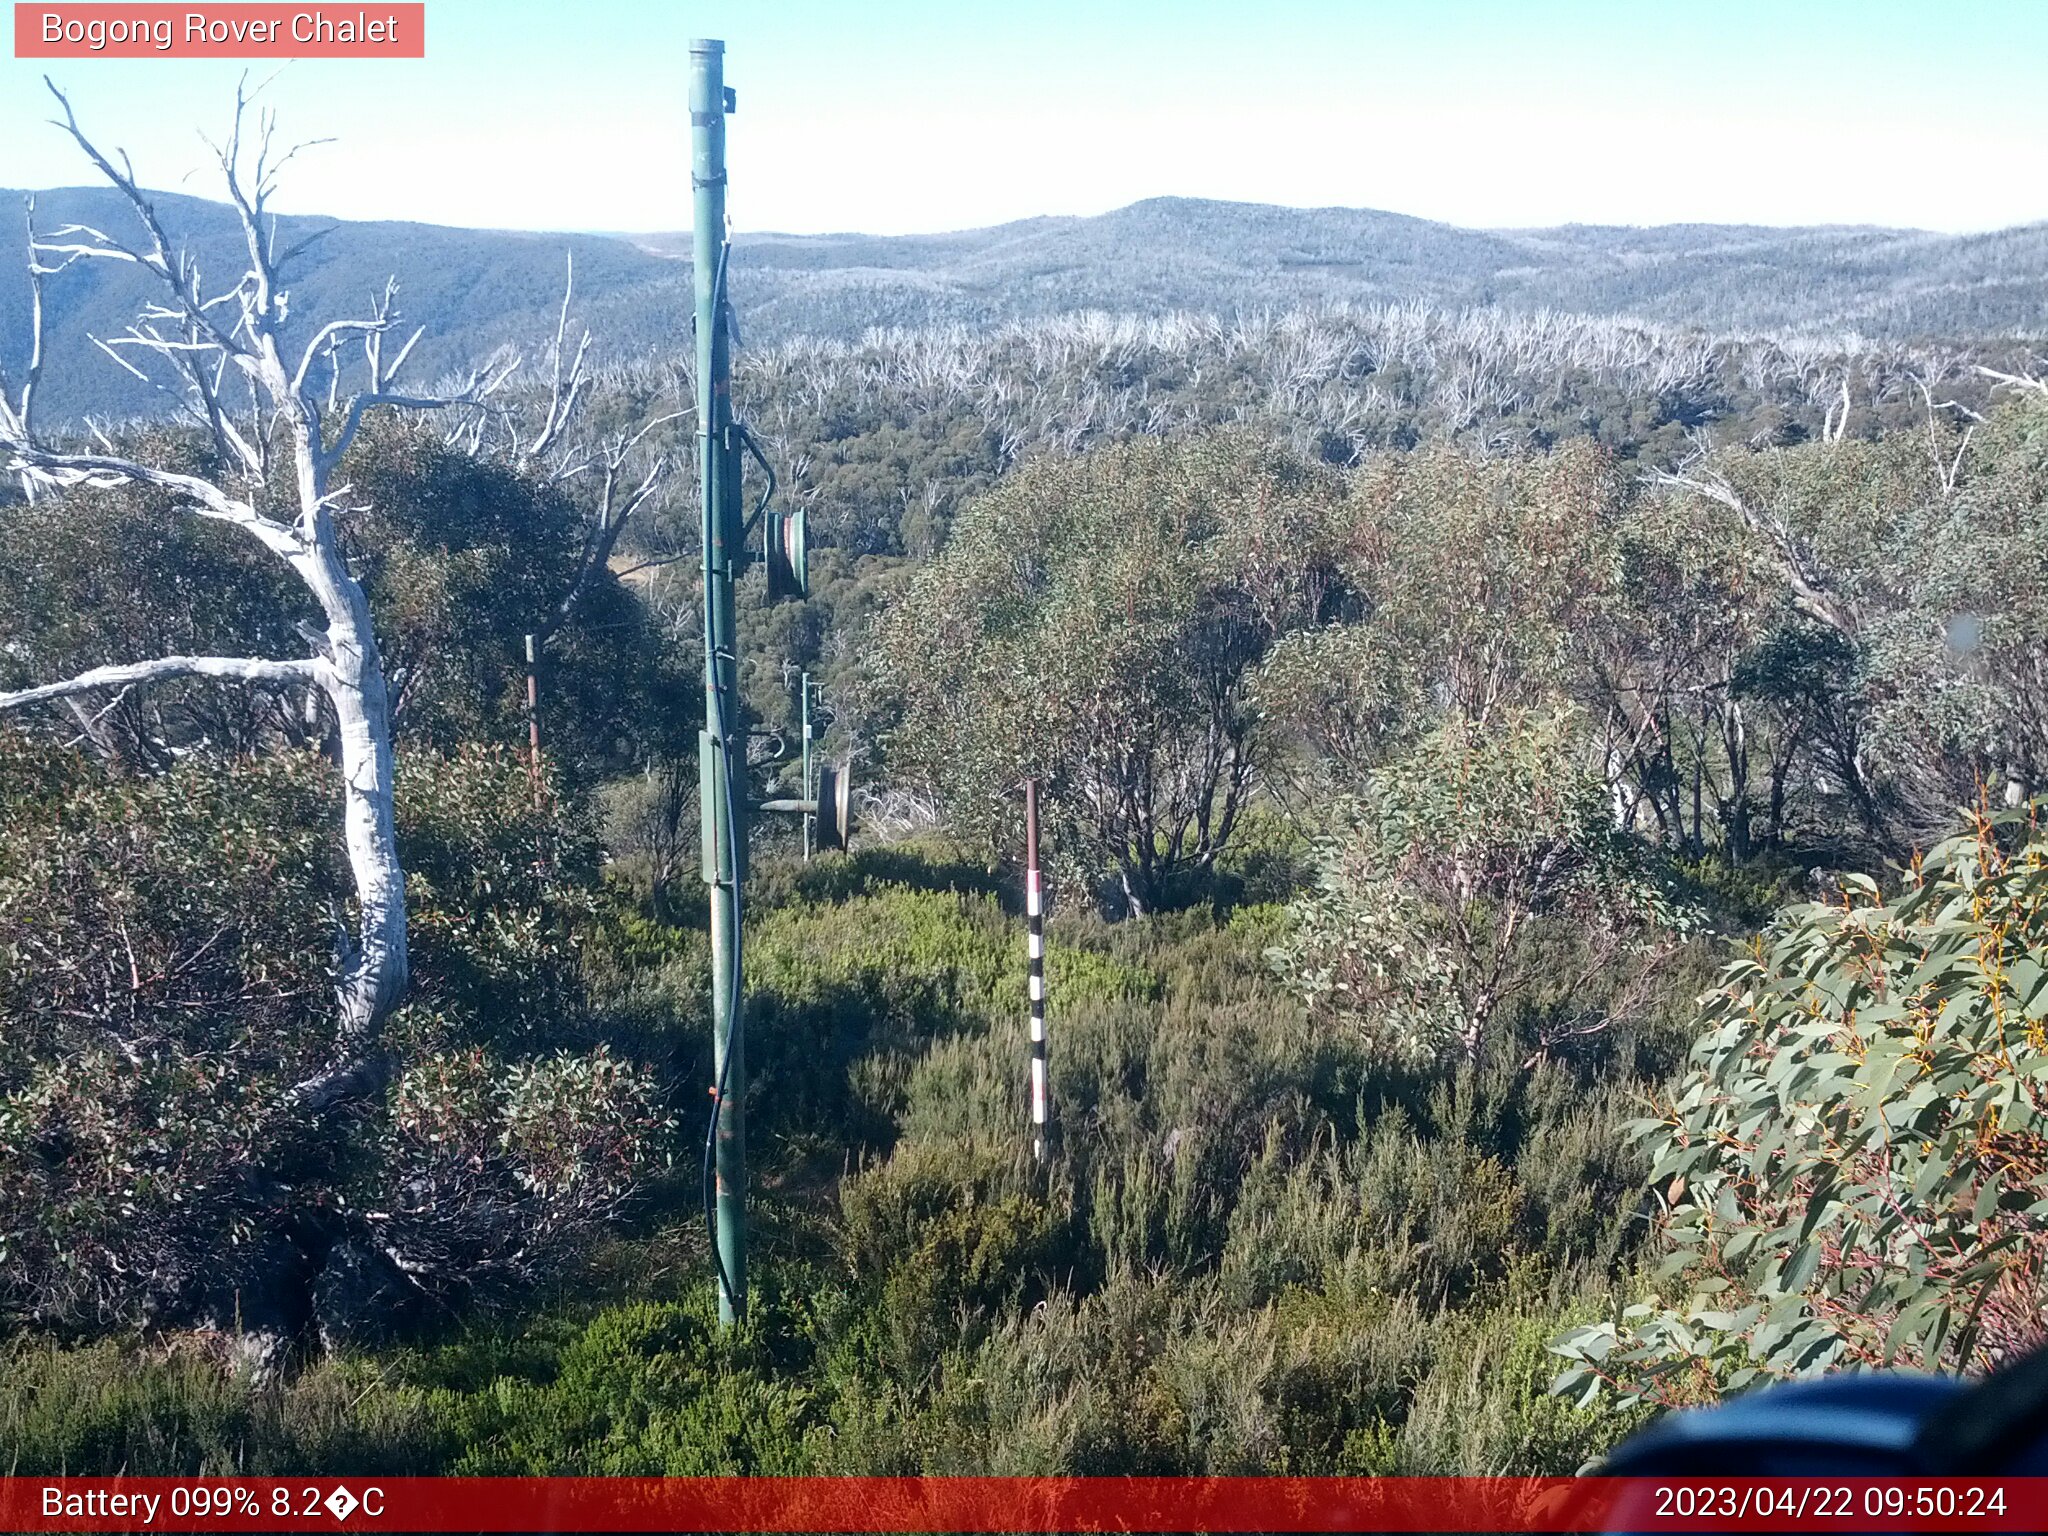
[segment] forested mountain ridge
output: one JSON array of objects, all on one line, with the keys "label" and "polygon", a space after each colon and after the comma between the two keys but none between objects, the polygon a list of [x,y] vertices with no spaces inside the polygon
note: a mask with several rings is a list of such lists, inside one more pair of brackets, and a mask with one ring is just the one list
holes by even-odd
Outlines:
[{"label": "forested mountain ridge", "polygon": [[[1712,329],[1847,328],[1891,336],[2033,330],[2048,322],[2048,228],[2034,226],[1963,237],[1889,228],[1684,225],[1643,228],[1577,226],[1486,232],[1371,209],[1304,209],[1181,198],[1153,198],[1095,217],[1041,218],[940,236],[752,236],[738,247],[742,271],[753,267],[756,322],[775,335],[841,333],[856,312],[886,323],[986,322],[1089,308],[1137,312],[1413,301],[1623,315]],[[652,251],[677,252],[679,237],[654,235],[635,242]]]},{"label": "forested mountain ridge", "polygon": [[[980,326],[1087,310],[1144,315],[1398,302],[1621,315],[1716,331],[1776,329],[1853,331],[1875,337],[2008,335],[2048,330],[2048,224],[1964,236],[1872,227],[1779,228],[1707,225],[1480,231],[1370,209],[1306,209],[1159,197],[1099,216],[1041,218],[934,236],[743,234],[735,245],[735,291],[745,340],[754,345],[806,335],[853,340],[873,327]],[[332,226],[300,263],[301,313],[332,313],[353,298],[366,302],[395,273],[406,312],[426,329],[415,364],[427,376],[476,358],[478,346],[529,340],[551,326],[567,254],[575,254],[580,313],[614,358],[671,349],[688,328],[688,276],[682,236],[569,235],[284,217],[279,232],[287,243]],[[147,413],[156,406],[149,392],[81,343],[132,311],[138,273],[104,262],[75,266],[45,285],[52,358],[43,398],[53,416]],[[241,240],[228,207],[179,194],[153,193],[167,225],[212,271],[236,271]],[[80,222],[123,236],[129,222],[110,191],[82,188],[37,193],[42,228]],[[26,332],[28,285],[17,262],[0,263],[0,361],[18,364]],[[1,193],[0,241],[22,250],[21,193]]]},{"label": "forested mountain ridge", "polygon": [[[551,334],[569,255],[575,256],[580,308],[596,332],[617,350],[636,354],[688,327],[688,273],[606,237],[480,231],[395,222],[354,222],[287,216],[277,220],[280,249],[331,227],[287,272],[297,288],[285,336],[309,337],[321,318],[365,313],[391,276],[399,279],[401,312],[426,328],[413,362],[413,376],[424,378],[478,362],[492,346]],[[123,416],[159,413],[166,402],[90,346],[88,335],[117,336],[150,290],[145,274],[131,266],[103,260],[78,262],[44,282],[47,369],[42,381],[42,405],[52,421],[91,412]],[[169,233],[196,257],[209,288],[228,285],[247,265],[240,228],[229,205],[179,194],[152,192],[151,197]],[[0,265],[0,368],[16,369],[24,358],[29,316],[23,193],[0,193],[0,243],[9,255]],[[68,224],[93,226],[124,242],[136,239],[135,219],[116,192],[98,187],[36,192],[36,226],[45,235]]]}]

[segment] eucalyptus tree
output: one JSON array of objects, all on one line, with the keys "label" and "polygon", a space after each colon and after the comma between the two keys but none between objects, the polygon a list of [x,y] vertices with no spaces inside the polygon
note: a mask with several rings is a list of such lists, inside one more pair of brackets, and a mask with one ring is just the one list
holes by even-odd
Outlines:
[{"label": "eucalyptus tree", "polygon": [[1571,1332],[1552,1346],[1570,1361],[1557,1390],[1678,1406],[1765,1381],[1851,1367],[1986,1370],[2041,1346],[2048,1300],[2042,1241],[2048,1226],[2048,1059],[2042,1044],[2048,1013],[2048,850],[2036,806],[1974,817],[1906,873],[1894,895],[1855,875],[1831,899],[1785,910],[1704,1000],[1702,1033],[1687,1069],[1635,1127],[1647,1151],[1667,1261],[1635,1305]]},{"label": "eucalyptus tree", "polygon": [[1209,868],[1227,845],[1268,765],[1273,740],[1250,703],[1254,673],[1279,639],[1322,618],[1336,578],[1330,531],[1339,488],[1326,470],[1247,436],[1227,434],[1188,439],[1131,441],[1031,464],[964,509],[940,557],[918,572],[877,625],[878,663],[866,706],[898,775],[929,790],[958,827],[1000,842],[1020,780],[1039,778],[1050,841],[1072,878],[1116,909],[1138,914],[1173,898],[1182,880]]},{"label": "eucalyptus tree", "polygon": [[1929,399],[1924,427],[1867,440],[1838,437],[1787,448],[1723,449],[1656,481],[1673,499],[1667,515],[1682,523],[1731,513],[1739,534],[1733,557],[1751,569],[1749,602],[1761,612],[1775,606],[1810,637],[1807,677],[1835,680],[1809,717],[1811,791],[1844,802],[1873,838],[1901,850],[1938,836],[1957,808],[1989,793],[2015,804],[2048,785],[2048,677],[2041,668],[2048,630],[2048,390],[2015,375],[1989,411],[1945,413]]},{"label": "eucalyptus tree", "polygon": [[1573,694],[1581,679],[1587,638],[1614,603],[1621,575],[1616,536],[1627,514],[1626,484],[1609,452],[1583,440],[1540,455],[1490,459],[1446,446],[1372,457],[1356,473],[1346,514],[1345,570],[1351,585],[1362,593],[1383,647],[1414,672],[1437,711],[1483,724],[1502,710],[1530,709]]},{"label": "eucalyptus tree", "polygon": [[1527,1068],[1554,1052],[1636,1016],[1655,1002],[1658,983],[1698,919],[1642,843],[1612,825],[1603,778],[1588,761],[1586,732],[1569,707],[1539,712],[1504,707],[1483,722],[1456,715],[1380,765],[1342,808],[1337,830],[1323,842],[1319,883],[1292,903],[1286,938],[1268,955],[1281,976],[1310,1006],[1395,1056],[1476,1063],[1526,1021]]},{"label": "eucalyptus tree", "polygon": [[1737,861],[1781,832],[1803,735],[1806,675],[1793,642],[1806,633],[1787,604],[1775,598],[1769,565],[1748,539],[1739,520],[1713,501],[1687,507],[1684,517],[1669,516],[1669,503],[1649,497],[1635,502],[1617,536],[1619,578],[1615,600],[1584,640],[1585,699],[1602,720],[1602,743],[1618,823],[1653,830],[1664,842],[1699,856],[1715,846]]},{"label": "eucalyptus tree", "polygon": [[[79,224],[41,232],[30,209],[31,345],[22,378],[0,388],[0,457],[31,499],[83,488],[137,487],[160,493],[178,513],[218,522],[244,535],[288,571],[317,605],[321,623],[305,626],[299,655],[173,655],[116,662],[0,694],[0,711],[106,696],[176,678],[317,690],[334,716],[344,838],[355,900],[355,932],[340,944],[333,1051],[326,1067],[292,1086],[282,1110],[313,1114],[380,1086],[388,1069],[377,1044],[381,1025],[405,991],[408,975],[406,897],[394,830],[390,694],[367,598],[345,555],[336,520],[351,494],[338,470],[368,416],[381,410],[434,410],[481,401],[497,380],[482,373],[449,398],[408,393],[395,382],[420,331],[403,338],[392,285],[360,314],[328,320],[288,353],[289,273],[312,239],[280,249],[268,203],[295,150],[278,146],[269,112],[251,124],[249,98],[238,89],[231,131],[217,150],[225,191],[242,224],[247,264],[227,282],[212,278],[172,238],[122,152],[112,159],[85,134],[65,96],[51,85],[65,132],[126,201],[139,231],[131,239]],[[160,388],[202,440],[207,462],[199,467],[128,455],[102,432],[87,441],[57,439],[39,428],[36,394],[43,370],[42,298],[46,281],[96,261],[139,267],[155,291],[123,333],[98,343],[108,358]],[[341,394],[344,360],[352,352],[352,390]]]}]

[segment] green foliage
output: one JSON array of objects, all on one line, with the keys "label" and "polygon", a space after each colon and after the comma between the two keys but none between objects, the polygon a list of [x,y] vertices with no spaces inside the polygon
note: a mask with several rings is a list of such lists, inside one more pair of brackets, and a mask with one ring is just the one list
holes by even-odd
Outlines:
[{"label": "green foliage", "polygon": [[1512,1009],[1542,1017],[1540,1050],[1599,1030],[1640,1004],[1694,918],[1656,874],[1639,843],[1614,830],[1602,782],[1573,763],[1575,723],[1567,712],[1532,717],[1497,709],[1495,723],[1480,725],[1456,717],[1372,775],[1349,830],[1329,846],[1319,887],[1296,903],[1291,934],[1271,953],[1274,963],[1308,1001],[1397,1051],[1476,1058],[1498,1015]]},{"label": "green foliage", "polygon": [[205,1337],[188,1338],[167,1352],[111,1341],[70,1351],[27,1339],[6,1346],[8,1392],[0,1401],[0,1430],[22,1475],[125,1465],[193,1475],[360,1473],[371,1468],[411,1475],[778,1475],[811,1470],[807,1439],[816,1416],[810,1393],[775,1374],[777,1355],[801,1340],[802,1317],[775,1316],[737,1335],[722,1335],[703,1303],[626,1303],[599,1311],[585,1323],[544,1327],[524,1341],[486,1332],[373,1360],[341,1357],[313,1366],[290,1382],[262,1388],[223,1372]]},{"label": "green foliage", "polygon": [[1569,1334],[1557,1348],[1574,1362],[1558,1386],[1592,1399],[1610,1386],[1628,1400],[1683,1402],[1757,1382],[1854,1364],[1980,1369],[2032,1349],[2042,1340],[2044,1176],[2044,1021],[2048,1019],[2048,843],[2027,815],[1989,817],[1932,850],[1890,902],[1864,876],[1846,879],[1839,902],[1792,908],[1706,999],[1703,1034],[1687,1072],[1641,1126],[1668,1209],[1670,1294]]},{"label": "green foliage", "polygon": [[[1452,1322],[1438,1346],[1443,1361],[1419,1389],[1396,1442],[1396,1469],[1414,1475],[1557,1476],[1562,1469],[1582,1470],[1648,1421],[1648,1413],[1604,1406],[1589,1411],[1548,1391],[1554,1359],[1546,1348],[1560,1320],[1549,1304],[1540,1303],[1528,1309],[1505,1307]],[[1591,1309],[1588,1299],[1567,1309],[1578,1314]]]},{"label": "green foliage", "polygon": [[758,1332],[722,1338],[706,1305],[629,1304],[602,1312],[556,1353],[550,1378],[542,1381],[500,1374],[478,1390],[441,1387],[427,1392],[421,1407],[441,1446],[446,1473],[465,1476],[627,1476],[786,1475],[808,1470],[803,1437],[810,1415],[810,1394],[794,1382],[774,1379]]},{"label": "green foliage", "polygon": [[[400,745],[451,753],[464,744],[524,741],[524,634],[541,629],[573,583],[583,551],[583,510],[568,492],[445,446],[439,434],[417,423],[383,421],[359,437],[345,469],[353,491],[369,508],[343,523],[343,536],[373,609]],[[182,510],[166,492],[84,489],[0,515],[0,690],[58,680],[99,665],[186,654],[305,656],[308,645],[295,626],[317,616],[288,570],[240,532]],[[690,668],[669,651],[648,612],[607,572],[595,580],[544,654],[541,726],[550,756],[569,787],[649,753],[675,752],[694,732]],[[104,757],[158,771],[195,749],[230,755],[278,746],[321,747],[333,726],[303,690],[188,682],[103,700],[88,739]],[[161,427],[141,436],[133,451],[175,468],[198,450],[183,436]],[[77,734],[73,716],[55,707],[69,734]]]},{"label": "green foliage", "polygon": [[[1748,510],[1747,559],[1779,593],[1788,590],[1788,566],[1800,565],[1810,590],[1773,619],[1743,593],[1732,594],[1752,630],[1742,664],[1744,691],[1772,702],[1810,800],[1832,805],[1897,855],[1942,836],[1956,805],[1972,802],[1987,785],[2014,802],[2048,784],[2048,723],[2034,666],[2048,634],[2048,394],[2029,389],[2010,396],[1967,430],[1932,415],[1919,432],[1714,455],[1700,472],[1719,479]],[[1693,500],[1684,507],[1686,523],[1722,517]],[[1785,793],[1774,768],[1773,801]]]},{"label": "green foliage", "polygon": [[1615,532],[1626,516],[1627,502],[1611,456],[1592,444],[1573,442],[1543,455],[1484,459],[1437,446],[1408,455],[1379,455],[1364,464],[1350,487],[1346,573],[1370,603],[1372,629],[1400,675],[1420,676],[1438,707],[1482,723],[1500,708],[1535,707],[1574,688],[1586,635],[1611,601],[1618,579]]},{"label": "green foliage", "polygon": [[1298,750],[1289,767],[1320,790],[1328,785],[1347,786],[1414,733],[1430,715],[1425,687],[1427,659],[1371,623],[1332,623],[1282,636],[1261,668],[1253,687],[1253,706],[1264,721],[1293,738]]},{"label": "green foliage", "polygon": [[403,755],[399,758],[396,797],[402,867],[406,870],[409,936],[416,974],[400,1018],[390,1026],[401,1040],[433,1034],[436,1042],[486,1036],[504,1045],[525,1038],[573,1039],[581,1008],[578,952],[595,914],[594,888],[600,856],[598,846],[569,803],[533,809],[523,764],[509,750],[464,746],[449,757]]},{"label": "green foliage", "polygon": [[1021,1147],[1013,1137],[1003,1148],[967,1143],[912,1142],[888,1161],[848,1179],[841,1187],[844,1254],[856,1274],[878,1283],[877,1307],[887,1361],[903,1380],[917,1380],[948,1350],[972,1339],[1007,1302],[1013,1311],[1042,1297],[1052,1285],[1057,1259],[1069,1252],[1065,1218],[1043,1195],[1030,1190]]},{"label": "green foliage", "polygon": [[[375,509],[348,524],[400,696],[400,818],[415,962],[387,1091],[315,1144],[273,1124],[279,1091],[325,1061],[337,863],[321,721],[296,697],[193,685],[117,701],[87,735],[98,762],[0,734],[0,1287],[14,1316],[67,1330],[8,1341],[0,1429],[32,1468],[473,1472],[1559,1472],[1581,1464],[1659,1403],[1836,1360],[1979,1364],[2034,1341],[2040,1149],[2031,1126],[2043,848],[2015,823],[1937,851],[1894,903],[1853,882],[1842,906],[1798,912],[1713,995],[1707,1042],[1637,1140],[1623,1124],[1681,1057],[1712,956],[1700,928],[1758,924],[1820,863],[1865,864],[1980,781],[2017,792],[2039,783],[2043,439],[2037,405],[2001,405],[1965,444],[1947,429],[1809,443],[1810,402],[1745,374],[1756,354],[1700,344],[1670,387],[1618,386],[1623,364],[1554,369],[1539,398],[1512,368],[1486,403],[1473,337],[1396,341],[1385,317],[1141,329],[1083,321],[980,342],[902,336],[763,359],[765,431],[809,456],[790,489],[839,533],[811,602],[746,613],[748,701],[775,723],[783,657],[823,672],[842,707],[831,750],[877,744],[885,798],[944,811],[948,835],[799,864],[758,848],[746,932],[756,1316],[735,1334],[713,1328],[692,1159],[660,1176],[705,1109],[708,941],[694,864],[691,666],[651,615],[689,612],[689,565],[664,566],[635,594],[604,578],[543,671],[546,803],[535,810],[520,761],[519,642],[574,568],[579,509],[563,495],[399,429],[367,435],[350,473]],[[143,495],[91,494],[72,535],[39,504],[0,516],[0,687],[162,650],[293,650],[293,600],[231,540]],[[1040,776],[1060,903],[1049,940],[1055,1156],[1028,1160],[1014,784]],[[1769,407],[1769,432],[1694,469],[1734,497],[1644,490],[1621,459],[1671,461],[1689,424]],[[1616,1311],[1662,1200],[1684,1292]],[[278,1314],[324,1354],[261,1384],[233,1372]],[[1543,1393],[1543,1339],[1571,1327],[1573,1399]],[[607,421],[658,394],[630,370],[605,383]],[[1262,421],[1295,447],[1193,427]]]},{"label": "green foliage", "polygon": [[[305,592],[287,567],[237,529],[186,513],[168,492],[132,486],[112,490],[86,488],[4,510],[0,517],[0,691],[54,681],[99,665],[128,663],[166,654],[303,656],[306,647],[292,623],[315,612]],[[86,737],[101,751],[130,764],[159,770],[169,767],[178,749],[201,740],[226,753],[247,752],[274,737],[302,747],[319,734],[305,718],[302,700],[267,690],[194,681],[98,698],[91,713],[98,718]],[[209,473],[190,434],[160,428],[138,433],[129,448],[139,458],[176,470]],[[78,720],[59,710],[69,735],[78,735]]]},{"label": "green foliage", "polygon": [[1180,444],[1135,441],[1074,459],[1040,461],[964,511],[944,552],[913,581],[876,630],[882,661],[870,707],[887,724],[892,765],[931,787],[957,829],[1001,845],[1015,783],[1037,776],[1052,849],[1077,890],[1102,891],[1120,909],[1137,913],[1171,901],[1188,876],[1205,872],[1228,842],[1268,756],[1247,696],[1252,673],[1278,638],[1319,618],[1334,577],[1328,538],[1333,486],[1311,465],[1245,437],[1221,436]]},{"label": "green foliage", "polygon": [[76,757],[0,730],[0,788],[11,811],[0,831],[0,1039],[0,1291],[9,1307],[62,1319],[111,1320],[146,1304],[188,1304],[222,1255],[250,1243],[265,1203],[241,1172],[280,1129],[267,1111],[287,1086],[323,1063],[330,994],[320,939],[336,861],[324,835],[332,793],[317,764],[302,758],[262,761],[230,776],[192,766],[156,779],[108,779]]},{"label": "green foliage", "polygon": [[[394,727],[401,739],[447,753],[463,742],[513,743],[524,739],[524,634],[542,629],[573,585],[582,558],[586,510],[563,488],[446,446],[438,433],[405,422],[384,421],[360,440],[347,467],[352,486],[370,509],[348,527],[393,687]],[[607,571],[591,582],[566,625],[549,640],[542,658],[541,727],[548,754],[573,784],[652,753],[675,753],[690,745],[698,702],[692,669],[664,643],[649,612]]]},{"label": "green foliage", "polygon": [[[1022,931],[944,847],[769,870],[750,955],[753,1041],[765,1064],[752,1124],[757,1161],[757,1319],[738,1336],[712,1332],[699,1219],[687,1194],[622,1267],[582,1270],[553,1304],[407,1348],[357,1345],[264,1388],[223,1376],[234,1333],[186,1335],[171,1348],[115,1343],[65,1351],[22,1339],[0,1405],[27,1469],[60,1465],[480,1473],[1447,1470],[1464,1454],[1512,1469],[1568,1470],[1600,1447],[1611,1421],[1529,1395],[1512,1314],[1547,1319],[1628,1255],[1626,1205],[1641,1173],[1615,1129],[1628,1080],[1658,1066],[1618,1028],[1604,1058],[1522,1072],[1509,1048],[1460,1073],[1387,1067],[1278,993],[1260,957],[1275,935],[1278,909],[1195,910],[1109,926],[1078,913],[1053,924],[1050,964],[1060,1156],[1047,1175],[1031,1166],[1022,1134]],[[425,1109],[409,1073],[398,1112],[417,1143],[495,1168],[514,1155],[544,1187],[561,1167],[609,1166],[579,1150],[575,1101],[599,1098],[604,1079],[537,1061],[519,1078],[448,1051]],[[613,1017],[634,987],[700,1051],[702,939],[649,924],[623,945],[605,921],[582,963],[625,967],[594,994]],[[538,1103],[546,1137],[528,1135],[520,1104]]]},{"label": "green foliage", "polygon": [[412,877],[416,990],[389,1028],[401,1061],[390,1103],[350,1117],[339,1133],[308,1137],[284,1107],[291,1086],[326,1066],[332,1048],[331,909],[340,869],[328,766],[304,755],[217,766],[195,756],[161,777],[123,778],[9,732],[0,732],[0,786],[11,812],[0,832],[0,1006],[10,1025],[0,1044],[0,1300],[10,1311],[65,1324],[174,1323],[240,1311],[270,1327],[268,1292],[398,1252],[409,1264],[393,1295],[483,1293],[527,1283],[618,1212],[660,1157],[667,1115],[644,1073],[594,1044],[578,981],[577,931],[589,908],[576,877],[590,850],[571,827],[531,807],[524,769],[508,755],[470,750],[447,760],[406,760],[400,774],[400,846]]},{"label": "green foliage", "polygon": [[[1054,983],[1054,1101],[1061,1117],[1060,1156],[1043,1184],[1022,1159],[1016,1004],[991,1028],[964,1021],[930,1047],[909,1077],[894,1152],[843,1183],[838,1249],[866,1318],[839,1337],[838,1468],[865,1471],[1182,1471],[1443,1469],[1442,1419],[1416,1429],[1436,1448],[1400,1451],[1417,1381],[1476,1374],[1501,1330],[1461,1332],[1468,1309],[1526,1310],[1545,1275],[1579,1286],[1627,1253],[1626,1210],[1641,1170],[1616,1128],[1628,1090],[1597,1089],[1560,1064],[1523,1072],[1505,1046],[1462,1075],[1376,1066],[1355,1038],[1317,1025],[1274,994],[1260,959],[1273,915],[1249,913],[1222,926],[1193,911],[1104,929],[1091,922],[1062,925],[1073,948],[1108,950],[1154,977],[1139,993]],[[1514,1376],[1483,1378],[1489,1452],[1510,1465],[1574,1466],[1606,1443],[1602,1418],[1543,1401],[1533,1341],[1521,1337]],[[1624,1024],[1602,1068],[1626,1061]]]}]

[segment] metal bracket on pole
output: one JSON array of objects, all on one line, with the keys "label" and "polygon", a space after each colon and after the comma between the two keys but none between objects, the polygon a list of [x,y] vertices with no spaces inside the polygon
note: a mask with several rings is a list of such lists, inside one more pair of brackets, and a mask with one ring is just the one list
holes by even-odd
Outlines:
[{"label": "metal bracket on pole", "polygon": [[849,845],[852,825],[850,764],[820,765],[817,770],[817,793],[799,798],[778,798],[759,802],[755,808],[766,811],[800,815],[814,828],[816,845],[822,849],[845,850]]}]

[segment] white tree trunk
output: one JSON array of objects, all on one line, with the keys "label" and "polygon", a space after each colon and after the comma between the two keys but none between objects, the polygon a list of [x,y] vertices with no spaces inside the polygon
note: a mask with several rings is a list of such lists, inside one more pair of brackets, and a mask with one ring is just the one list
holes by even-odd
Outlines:
[{"label": "white tree trunk", "polygon": [[[342,558],[329,484],[368,410],[433,409],[479,400],[494,384],[482,374],[455,400],[395,394],[389,387],[412,342],[387,367],[382,340],[397,322],[392,284],[366,318],[334,320],[316,332],[293,371],[285,362],[279,340],[287,304],[279,272],[304,245],[279,253],[265,206],[277,167],[267,121],[257,142],[254,186],[240,180],[245,96],[237,95],[235,128],[219,155],[229,195],[240,217],[249,264],[239,283],[209,297],[195,263],[174,248],[146,195],[81,132],[65,98],[53,87],[68,132],[131,206],[146,238],[132,246],[87,226],[69,226],[45,239],[29,217],[33,341],[29,373],[17,394],[0,381],[0,459],[31,491],[141,483],[174,493],[192,514],[237,525],[290,566],[319,604],[327,626],[308,659],[181,657],[101,668],[65,682],[0,695],[0,710],[176,675],[317,685],[330,701],[338,727],[344,839],[357,905],[357,932],[339,945],[334,1043],[325,1067],[290,1090],[280,1108],[306,1115],[383,1088],[389,1061],[377,1047],[381,1027],[404,993],[409,976],[405,883],[396,845],[390,701],[367,598]],[[207,425],[225,474],[217,480],[103,453],[60,452],[38,437],[31,417],[41,356],[41,280],[81,261],[128,262],[155,276],[164,295],[112,344],[154,360],[180,381],[186,415]],[[367,375],[329,442],[310,375],[317,361],[333,362],[343,337],[361,340]],[[286,438],[296,512],[284,522],[259,490],[276,487],[280,437]],[[232,379],[248,390],[246,431],[222,391]]]},{"label": "white tree trunk", "polygon": [[263,338],[260,371],[290,402],[302,513],[297,524],[304,551],[291,562],[323,608],[328,652],[320,680],[336,716],[343,795],[344,840],[359,908],[357,939],[343,956],[336,981],[338,1010],[332,1062],[325,1072],[294,1089],[295,1108],[312,1111],[349,1094],[382,1085],[385,1070],[375,1046],[384,1020],[397,1005],[409,978],[405,884],[395,836],[395,783],[388,690],[366,595],[342,556],[328,509],[328,470],[338,462],[344,442],[323,453],[315,411],[287,387],[273,338]]},{"label": "white tree trunk", "polygon": [[394,773],[387,692],[379,652],[369,625],[367,602],[359,586],[343,572],[339,596],[348,605],[342,614],[330,609],[328,634],[334,653],[323,684],[337,720],[344,796],[344,836],[359,907],[359,940],[338,977],[337,1067],[358,1062],[372,1048],[382,1022],[397,1003],[408,981],[408,957],[404,878],[397,852],[394,822]]}]

